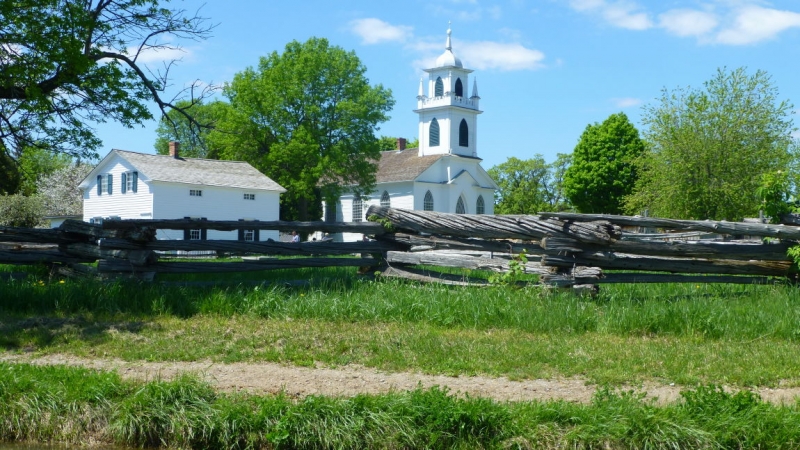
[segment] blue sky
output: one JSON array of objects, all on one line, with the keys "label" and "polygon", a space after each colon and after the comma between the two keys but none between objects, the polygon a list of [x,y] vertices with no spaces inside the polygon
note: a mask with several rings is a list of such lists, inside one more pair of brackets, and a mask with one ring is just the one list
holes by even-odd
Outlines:
[{"label": "blue sky", "polygon": [[[417,137],[416,96],[420,78],[444,48],[448,22],[452,22],[453,51],[477,79],[483,113],[478,120],[478,153],[487,169],[512,157],[526,159],[540,153],[551,162],[557,153],[571,153],[586,126],[621,111],[641,130],[640,119],[642,108],[657,101],[663,88],[699,87],[722,67],[768,71],[783,98],[800,107],[800,0],[514,0],[493,2],[477,0],[334,1],[305,0],[301,2],[259,1],[177,0],[169,5],[199,12],[217,25],[210,40],[182,42],[179,65],[172,68],[173,91],[196,80],[221,86],[241,70],[258,64],[259,57],[281,50],[292,40],[304,41],[313,36],[327,38],[332,44],[355,52],[366,67],[369,82],[391,88],[396,104],[389,121],[381,125],[378,135]],[[156,120],[131,130],[110,123],[97,127],[105,146],[100,156],[114,148],[153,153]],[[163,52],[149,55],[148,62],[158,68],[159,60],[177,55]]]}]

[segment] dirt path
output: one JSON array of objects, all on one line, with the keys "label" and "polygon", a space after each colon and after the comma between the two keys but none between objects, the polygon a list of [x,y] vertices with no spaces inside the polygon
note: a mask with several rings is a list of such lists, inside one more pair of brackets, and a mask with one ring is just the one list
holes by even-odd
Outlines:
[{"label": "dirt path", "polygon": [[[288,366],[271,363],[243,363],[225,364],[209,362],[129,362],[113,359],[85,359],[67,355],[34,356],[14,354],[0,354],[0,361],[13,362],[23,362],[45,365],[70,365],[102,370],[114,370],[125,378],[144,380],[169,379],[179,374],[188,372],[198,374],[218,389],[229,392],[244,391],[258,394],[284,392],[291,396],[301,397],[316,394],[331,396],[351,396],[361,393],[375,394],[397,390],[402,391],[415,389],[419,385],[426,387],[439,386],[448,388],[450,392],[490,398],[501,401],[544,400],[556,399],[585,403],[590,401],[597,387],[581,379],[534,380],[512,381],[505,378],[436,376],[413,373],[384,373],[368,368],[353,366],[334,368],[311,368]],[[764,400],[776,403],[793,403],[796,397],[800,397],[800,388],[760,388],[755,390]],[[636,388],[661,402],[670,402],[679,398],[680,386],[649,384]]]}]

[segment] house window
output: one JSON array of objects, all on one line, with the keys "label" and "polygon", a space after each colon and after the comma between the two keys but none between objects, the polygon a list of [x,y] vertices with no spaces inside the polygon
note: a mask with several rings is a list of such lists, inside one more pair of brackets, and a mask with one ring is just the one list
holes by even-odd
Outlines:
[{"label": "house window", "polygon": [[434,147],[440,145],[440,132],[439,125],[437,119],[433,118],[430,125],[429,132],[429,146]]},{"label": "house window", "polygon": [[436,82],[435,80],[434,96],[437,97],[441,97],[444,95],[444,91],[443,82],[441,78],[442,77],[437,77]]},{"label": "house window", "polygon": [[427,191],[424,198],[423,207],[424,211],[433,211],[434,209],[434,202],[433,197],[430,191]]},{"label": "house window", "polygon": [[479,195],[479,196],[476,203],[476,214],[485,214],[485,204],[482,195]]},{"label": "house window", "polygon": [[463,147],[469,147],[469,139],[468,126],[466,120],[462,119],[460,123],[459,130],[459,145]]},{"label": "house window", "polygon": [[244,200],[255,200],[255,194],[253,193],[244,193]]},{"label": "house window", "polygon": [[354,198],[352,206],[352,222],[361,222],[363,214],[363,201],[359,198]]},{"label": "house window", "polygon": [[[207,240],[207,229],[184,229],[184,240]],[[203,217],[184,217],[183,219],[204,221],[208,219]]]},{"label": "house window", "polygon": [[[238,229],[238,240],[243,241],[260,241],[259,233],[260,229]],[[241,221],[252,221],[256,219],[248,218],[250,219],[238,219]]]},{"label": "house window", "polygon": [[98,225],[102,225],[103,221],[103,218],[101,217],[95,217],[90,219],[90,223],[93,224]]},{"label": "house window", "polygon": [[466,214],[466,210],[465,205],[463,198],[464,197],[459,197],[459,198],[456,205],[456,214]]},{"label": "house window", "polygon": [[380,202],[380,206],[385,207],[389,207],[391,206],[390,197],[388,191],[384,191],[381,197]]},{"label": "house window", "polygon": [[243,230],[243,240],[246,241],[254,241],[255,231],[256,230]]},{"label": "house window", "polygon": [[122,173],[121,180],[121,191],[123,194],[128,192],[135,193],[137,192],[138,178],[138,172],[134,171],[131,171]]},{"label": "house window", "polygon": [[111,195],[113,188],[113,174],[109,174],[105,175],[97,175],[97,194],[98,196],[106,194]]},{"label": "house window", "polygon": [[455,91],[455,96],[459,97],[463,97],[463,85],[459,77],[456,81],[455,86],[454,93]]},{"label": "house window", "polygon": [[190,196],[193,196],[198,197],[202,196],[202,190],[200,190],[190,189],[190,193],[189,191]]}]

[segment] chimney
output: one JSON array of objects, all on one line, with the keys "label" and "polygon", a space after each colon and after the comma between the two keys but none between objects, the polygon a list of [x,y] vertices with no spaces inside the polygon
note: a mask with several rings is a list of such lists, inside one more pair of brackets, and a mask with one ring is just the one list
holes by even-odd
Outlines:
[{"label": "chimney", "polygon": [[399,137],[401,138],[397,138],[397,149],[401,151],[406,149],[406,145],[407,141],[406,138]]},{"label": "chimney", "polygon": [[179,157],[180,142],[174,141],[170,141],[169,144],[169,155],[177,160],[180,156]]}]

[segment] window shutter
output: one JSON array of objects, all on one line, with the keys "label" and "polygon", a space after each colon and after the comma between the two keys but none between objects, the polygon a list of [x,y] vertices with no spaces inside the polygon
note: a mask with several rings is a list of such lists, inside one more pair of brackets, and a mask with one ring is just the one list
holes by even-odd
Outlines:
[{"label": "window shutter", "polygon": [[[185,229],[184,232],[184,240],[190,240],[190,231],[189,229]],[[188,217],[184,217],[184,219],[186,219],[188,220],[192,218]]]},{"label": "window shutter", "polygon": [[[241,229],[241,227],[238,231],[238,239],[239,241],[243,241],[244,239],[244,229]],[[243,222],[243,219],[239,219],[240,222]]]},{"label": "window shutter", "polygon": [[111,195],[113,191],[113,176],[112,174],[108,174],[107,177],[107,191],[109,195]]},{"label": "window shutter", "polygon": [[[203,228],[202,230],[201,228],[201,240],[207,240],[207,229]],[[199,220],[203,221],[207,221],[207,218],[202,218]]]},{"label": "window shutter", "polygon": [[98,175],[97,178],[97,195],[100,196],[102,195],[102,175]]},{"label": "window shutter", "polygon": [[131,173],[132,179],[132,190],[135,194],[138,190],[138,173],[139,172],[135,171]]},{"label": "window shutter", "polygon": [[256,241],[256,242],[260,241],[260,231],[259,229],[255,229],[254,232],[254,241]]},{"label": "window shutter", "polygon": [[127,191],[126,183],[127,179],[127,175],[126,173],[122,173],[121,178],[121,193],[125,194]]}]

